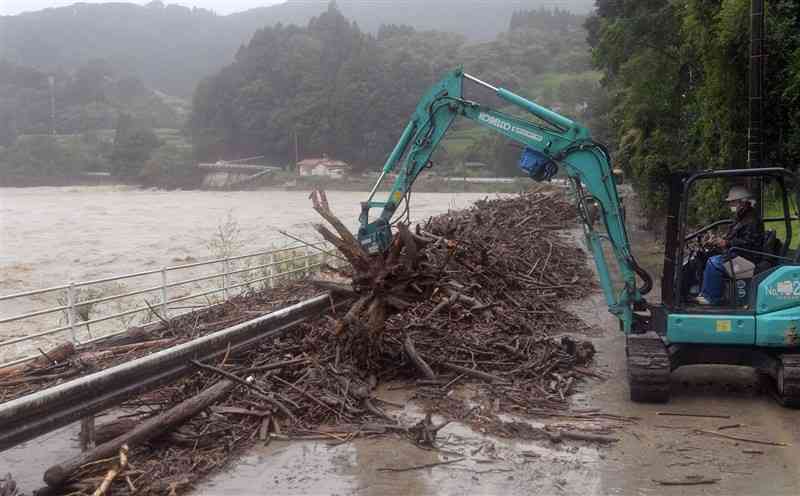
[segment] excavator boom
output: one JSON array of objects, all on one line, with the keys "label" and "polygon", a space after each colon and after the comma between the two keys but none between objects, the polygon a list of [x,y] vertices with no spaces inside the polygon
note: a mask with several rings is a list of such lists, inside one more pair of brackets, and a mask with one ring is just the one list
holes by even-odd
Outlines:
[{"label": "excavator boom", "polygon": [[[622,329],[627,333],[631,332],[634,320],[633,307],[644,303],[643,297],[653,285],[650,276],[638,266],[632,254],[625,226],[624,214],[614,179],[610,155],[604,146],[592,140],[588,130],[572,120],[508,90],[491,85],[458,69],[449,73],[423,96],[387,161],[367,201],[362,204],[358,239],[369,253],[378,253],[387,249],[391,239],[391,226],[399,207],[409,200],[411,189],[416,179],[431,162],[431,157],[457,117],[466,118],[525,147],[520,165],[534,180],[549,180],[561,168],[570,181],[583,225],[587,245],[594,257],[600,282],[609,310],[620,319]],[[518,117],[463,98],[464,81],[469,81],[492,91],[501,99],[531,115],[536,121]],[[609,243],[622,283],[615,286],[603,246],[605,240]],[[378,189],[387,176],[395,172],[396,177],[385,201],[374,201]],[[369,213],[374,209],[381,209],[380,215],[371,222]],[[645,284],[637,286],[636,275],[640,276]]]}]

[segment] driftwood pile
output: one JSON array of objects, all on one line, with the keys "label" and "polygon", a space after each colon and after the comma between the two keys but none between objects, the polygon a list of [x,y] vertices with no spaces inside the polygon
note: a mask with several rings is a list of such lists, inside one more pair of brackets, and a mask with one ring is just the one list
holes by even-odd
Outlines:
[{"label": "driftwood pile", "polygon": [[[499,421],[498,413],[562,415],[568,407],[568,398],[582,377],[597,375],[588,368],[594,352],[591,344],[563,334],[587,330],[586,325],[562,308],[564,303],[591,293],[594,280],[583,253],[566,230],[574,226],[573,209],[560,192],[544,191],[503,199],[479,201],[472,209],[440,216],[413,230],[400,224],[388,254],[369,257],[331,212],[323,193],[314,196],[315,209],[334,227],[318,229],[352,263],[351,284],[312,283],[306,284],[352,294],[354,303],[345,315],[327,316],[216,364],[193,362],[199,373],[130,401],[125,407],[134,413],[97,428],[98,450],[48,470],[60,492],[93,493],[122,457],[116,455],[125,445],[126,470],[107,483],[115,494],[173,494],[188,489],[199,477],[219,469],[236,454],[260,440],[319,439],[341,444],[360,436],[393,434],[430,447],[445,422],[435,424],[431,413],[479,427],[483,431],[509,436],[508,424]],[[395,387],[413,388],[429,415],[413,424],[395,416],[391,410],[404,407],[381,399],[386,382]],[[210,406],[187,419],[174,413],[212,391],[221,391]],[[139,435],[145,420],[159,428],[152,437]],[[596,419],[596,412],[570,412],[572,419]],[[108,463],[89,463],[89,459],[111,459]]]}]

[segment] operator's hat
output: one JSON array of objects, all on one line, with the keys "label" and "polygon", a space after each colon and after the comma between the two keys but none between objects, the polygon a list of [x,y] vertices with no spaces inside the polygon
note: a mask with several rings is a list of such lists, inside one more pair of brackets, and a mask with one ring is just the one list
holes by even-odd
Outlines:
[{"label": "operator's hat", "polygon": [[732,186],[725,200],[727,202],[731,202],[741,200],[753,200],[753,195],[745,187],[741,186]]}]

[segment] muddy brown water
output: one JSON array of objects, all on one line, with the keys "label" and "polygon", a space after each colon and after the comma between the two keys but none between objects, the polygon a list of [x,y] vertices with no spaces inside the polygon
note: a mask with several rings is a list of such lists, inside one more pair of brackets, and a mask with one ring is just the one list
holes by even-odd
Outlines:
[{"label": "muddy brown water", "polygon": [[[227,244],[235,255],[250,254],[293,243],[277,231],[284,230],[308,240],[319,240],[312,224],[321,220],[311,207],[308,191],[245,191],[233,192],[145,190],[122,186],[79,186],[69,187],[0,188],[0,295],[63,285],[73,281],[87,281],[219,258],[219,251],[209,244],[220,239],[219,230],[231,221]],[[413,195],[411,218],[418,221],[455,209],[464,209],[479,199],[494,195],[482,193],[421,193]],[[0,318],[64,305],[66,298],[62,291],[0,302]],[[0,325],[0,341],[62,326],[67,321],[60,311],[31,319]],[[330,191],[328,196],[331,207],[350,228],[356,228],[361,201],[365,201],[369,193]],[[119,294],[160,285],[160,274],[93,286],[99,293],[82,299]],[[48,348],[68,338],[69,331],[0,349],[0,362],[36,353],[36,347]],[[90,318],[114,314],[144,306],[144,297],[155,300],[159,297],[152,293],[96,305]],[[129,319],[147,316],[138,315],[78,328],[78,338],[83,340],[139,323]],[[220,267],[215,266],[170,273],[170,282],[208,275]],[[170,289],[170,299],[208,289],[206,281]],[[176,306],[205,302],[194,300]]]},{"label": "muddy brown water", "polygon": [[[213,255],[207,245],[229,214],[239,227],[238,240],[245,243],[242,253],[250,253],[269,248],[270,244],[288,241],[277,232],[281,229],[306,237],[313,233],[312,223],[320,220],[311,207],[308,191],[247,191],[231,192],[143,190],[120,186],[75,187],[0,188],[0,288],[2,294],[57,285],[70,281],[82,281],[183,263],[189,257],[202,260]],[[455,209],[466,208],[477,200],[491,195],[483,193],[419,193],[413,195],[412,219],[419,220]],[[361,203],[369,193],[330,191],[328,196],[332,209],[351,228],[355,229]]]}]

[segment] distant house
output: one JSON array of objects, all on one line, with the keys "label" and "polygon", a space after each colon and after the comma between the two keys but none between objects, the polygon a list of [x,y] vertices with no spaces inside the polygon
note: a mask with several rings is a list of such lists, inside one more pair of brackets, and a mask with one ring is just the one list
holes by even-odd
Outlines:
[{"label": "distant house", "polygon": [[337,178],[342,178],[349,167],[348,163],[341,161],[327,158],[327,156],[322,158],[313,158],[303,160],[297,163],[297,167],[300,176],[321,176]]}]

